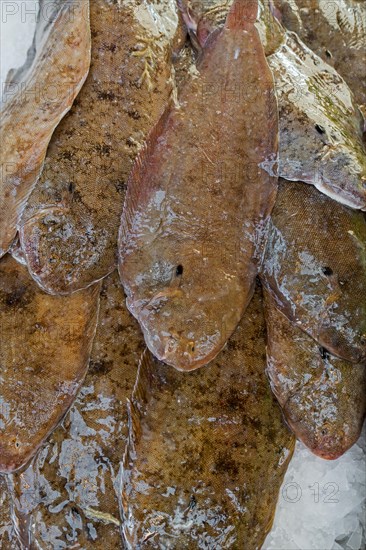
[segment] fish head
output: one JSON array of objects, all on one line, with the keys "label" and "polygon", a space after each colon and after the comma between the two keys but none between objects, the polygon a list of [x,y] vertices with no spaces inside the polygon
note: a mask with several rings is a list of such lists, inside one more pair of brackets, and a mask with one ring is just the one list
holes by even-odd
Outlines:
[{"label": "fish head", "polygon": [[284,407],[284,412],[287,422],[300,440],[316,455],[324,459],[333,460],[338,458],[346,452],[357,440],[361,431],[365,413],[365,404],[366,374],[364,365],[354,365],[332,356],[326,363],[324,371],[320,378],[313,383],[309,382],[291,396]]},{"label": "fish head", "polygon": [[137,318],[142,328],[147,346],[158,359],[180,370],[186,371],[193,370],[208,363],[219,353],[239,321],[241,311],[237,308],[239,294],[244,306],[244,293],[239,291],[239,281],[226,281],[223,276],[193,261],[179,262],[166,259],[151,264],[152,268],[134,275],[133,289],[127,285],[121,266],[122,278],[127,294],[127,305],[132,314]]},{"label": "fish head", "polygon": [[54,206],[42,209],[20,226],[19,231],[20,242],[30,274],[40,287],[49,294],[66,295],[87,287],[113,270],[115,266],[115,246],[106,228],[96,229],[89,220],[90,216],[85,210],[75,213],[70,208]]},{"label": "fish head", "polygon": [[9,474],[22,468],[28,464],[34,454],[34,446],[22,440],[25,438],[18,437],[15,433],[10,437],[4,437],[2,442],[0,440],[0,474]]},{"label": "fish head", "polygon": [[331,147],[330,145],[317,167],[317,172],[315,180],[315,187],[326,195],[340,203],[355,209],[366,210],[366,158],[362,151],[359,155],[357,151],[345,151],[340,147]]}]

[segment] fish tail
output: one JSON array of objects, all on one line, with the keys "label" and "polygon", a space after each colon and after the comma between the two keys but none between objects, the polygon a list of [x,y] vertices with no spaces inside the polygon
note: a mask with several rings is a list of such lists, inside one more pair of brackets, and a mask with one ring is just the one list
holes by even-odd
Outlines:
[{"label": "fish tail", "polygon": [[236,30],[244,29],[253,25],[257,18],[258,12],[258,0],[234,0],[234,1],[228,13],[225,25],[226,28],[231,30],[238,29]]}]

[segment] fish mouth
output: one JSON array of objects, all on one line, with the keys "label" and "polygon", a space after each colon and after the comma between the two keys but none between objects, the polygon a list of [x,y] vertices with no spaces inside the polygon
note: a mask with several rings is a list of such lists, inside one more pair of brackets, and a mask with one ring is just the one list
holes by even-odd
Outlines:
[{"label": "fish mouth", "polygon": [[366,211],[366,189],[360,190],[357,192],[346,191],[345,189],[339,189],[331,185],[322,177],[320,180],[315,182],[314,185],[316,189],[330,198],[343,205],[353,209],[357,209],[362,211]]},{"label": "fish mouth", "polygon": [[21,470],[26,467],[30,461],[33,457],[38,448],[38,446],[34,452],[19,449],[11,449],[7,446],[1,445],[0,448],[0,474],[10,474]]},{"label": "fish mouth", "polygon": [[322,425],[314,429],[314,423],[308,426],[303,424],[296,418],[292,418],[290,412],[285,409],[284,412],[287,422],[290,428],[299,440],[315,455],[326,460],[335,460],[342,456],[358,439],[358,432],[353,434],[346,435],[344,430],[326,422]]},{"label": "fish mouth", "polygon": [[195,341],[175,331],[161,331],[164,333],[153,333],[142,325],[146,344],[153,355],[160,361],[182,372],[187,372],[192,371],[204,366],[214,358],[220,350],[212,350],[211,354],[203,353]]}]

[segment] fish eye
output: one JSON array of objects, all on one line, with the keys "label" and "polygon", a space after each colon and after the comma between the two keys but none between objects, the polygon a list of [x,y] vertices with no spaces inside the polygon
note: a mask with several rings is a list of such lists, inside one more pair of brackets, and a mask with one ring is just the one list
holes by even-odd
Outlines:
[{"label": "fish eye", "polygon": [[176,268],[176,276],[181,276],[183,273],[183,267],[180,263]]},{"label": "fish eye", "polygon": [[329,267],[327,266],[322,268],[323,274],[327,276],[331,276],[333,274],[333,270]]},{"label": "fish eye", "polygon": [[315,124],[315,128],[318,133],[322,135],[323,134],[325,134],[325,130],[324,127],[318,124]]}]

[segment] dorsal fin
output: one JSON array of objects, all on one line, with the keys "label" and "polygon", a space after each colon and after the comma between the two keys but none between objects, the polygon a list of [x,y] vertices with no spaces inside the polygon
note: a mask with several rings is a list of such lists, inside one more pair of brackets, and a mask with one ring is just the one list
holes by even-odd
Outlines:
[{"label": "dorsal fin", "polygon": [[170,100],[158,121],[149,133],[147,138],[136,158],[127,182],[127,190],[121,220],[121,224],[119,232],[119,249],[123,250],[125,242],[131,231],[135,214],[139,205],[143,204],[144,198],[150,194],[152,184],[150,178],[144,177],[149,170],[154,168],[150,161],[155,147],[158,140],[163,133],[165,126],[174,102]]},{"label": "dorsal fin", "polygon": [[136,457],[136,452],[135,447],[139,440],[142,434],[141,421],[145,413],[148,403],[151,385],[152,372],[154,367],[152,355],[146,347],[141,356],[138,367],[135,384],[130,399],[127,399],[128,427],[128,437],[125,452],[122,461],[120,496],[121,515],[123,519],[122,528],[123,537],[127,548],[136,548],[136,542],[133,536],[133,525],[131,524],[129,508],[129,493],[131,490],[131,474]]}]

